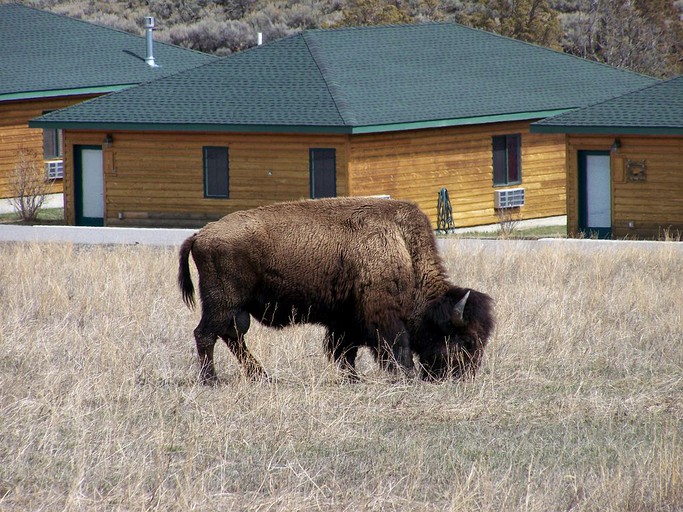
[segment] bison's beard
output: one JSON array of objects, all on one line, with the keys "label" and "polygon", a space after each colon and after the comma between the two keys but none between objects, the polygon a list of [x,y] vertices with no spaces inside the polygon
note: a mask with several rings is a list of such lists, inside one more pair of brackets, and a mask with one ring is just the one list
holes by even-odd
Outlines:
[{"label": "bison's beard", "polygon": [[420,378],[429,381],[455,380],[463,378],[473,378],[479,369],[484,351],[483,346],[471,350],[464,347],[461,339],[452,340],[444,337],[441,343],[433,350],[428,353],[418,354],[420,362],[421,371]]}]

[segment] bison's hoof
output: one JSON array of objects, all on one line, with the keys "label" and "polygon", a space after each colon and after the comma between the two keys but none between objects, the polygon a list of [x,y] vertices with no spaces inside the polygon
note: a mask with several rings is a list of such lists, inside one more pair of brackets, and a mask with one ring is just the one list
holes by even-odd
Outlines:
[{"label": "bison's hoof", "polygon": [[218,378],[215,374],[213,375],[203,375],[200,377],[200,381],[202,385],[209,386],[217,386],[219,382]]}]

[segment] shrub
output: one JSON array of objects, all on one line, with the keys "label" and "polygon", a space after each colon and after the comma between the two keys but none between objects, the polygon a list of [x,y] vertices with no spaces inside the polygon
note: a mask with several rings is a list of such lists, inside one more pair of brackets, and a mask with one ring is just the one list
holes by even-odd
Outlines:
[{"label": "shrub", "polygon": [[20,146],[17,151],[18,157],[18,162],[10,179],[10,189],[12,196],[10,202],[23,222],[34,222],[54,181],[46,177],[42,160],[38,155],[36,150]]}]

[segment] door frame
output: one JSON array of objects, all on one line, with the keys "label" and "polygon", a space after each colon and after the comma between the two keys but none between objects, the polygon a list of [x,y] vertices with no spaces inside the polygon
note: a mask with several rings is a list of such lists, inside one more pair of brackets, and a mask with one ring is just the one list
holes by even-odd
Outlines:
[{"label": "door frame", "polygon": [[[578,166],[578,231],[588,237],[595,236],[600,239],[610,239],[612,236],[612,200],[613,194],[611,164],[611,152],[608,150],[577,150]],[[587,176],[587,156],[606,156],[610,158],[610,184],[609,188],[610,192],[609,206],[610,216],[610,227],[591,227],[587,226],[588,209],[587,190],[588,179]]]},{"label": "door frame", "polygon": [[[83,165],[82,154],[83,150],[103,150],[102,145],[73,145],[74,163],[74,201],[75,223],[78,226],[104,226],[104,195],[103,198],[103,217],[83,217]],[[103,177],[103,188],[104,186],[104,169],[102,169]]]}]

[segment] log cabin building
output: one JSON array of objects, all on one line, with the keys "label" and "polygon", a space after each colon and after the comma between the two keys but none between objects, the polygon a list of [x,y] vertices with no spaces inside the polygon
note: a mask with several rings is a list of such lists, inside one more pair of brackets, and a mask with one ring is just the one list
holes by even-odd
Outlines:
[{"label": "log cabin building", "polygon": [[566,147],[564,134],[530,133],[530,123],[654,83],[654,79],[453,23],[424,24],[307,31],[238,53],[213,63],[98,98],[32,120],[33,128],[64,129],[65,211],[68,223],[116,226],[198,226],[231,212],[278,201],[334,196],[382,195],[415,201],[436,224],[439,192],[448,190],[455,228],[497,223],[497,212],[512,208],[523,220],[566,214]]},{"label": "log cabin building", "polygon": [[567,226],[570,234],[608,238],[680,238],[683,234],[683,75],[575,111],[534,123],[531,128],[532,134],[565,135],[567,147]]},{"label": "log cabin building", "polygon": [[11,176],[22,158],[35,159],[38,165],[44,165],[47,177],[55,179],[51,192],[61,193],[63,172],[62,133],[60,128],[35,129],[28,126],[29,120],[48,112],[64,108],[95,97],[168,75],[215,60],[213,56],[161,43],[148,45],[146,38],[18,4],[0,4],[0,198],[12,197]]}]

